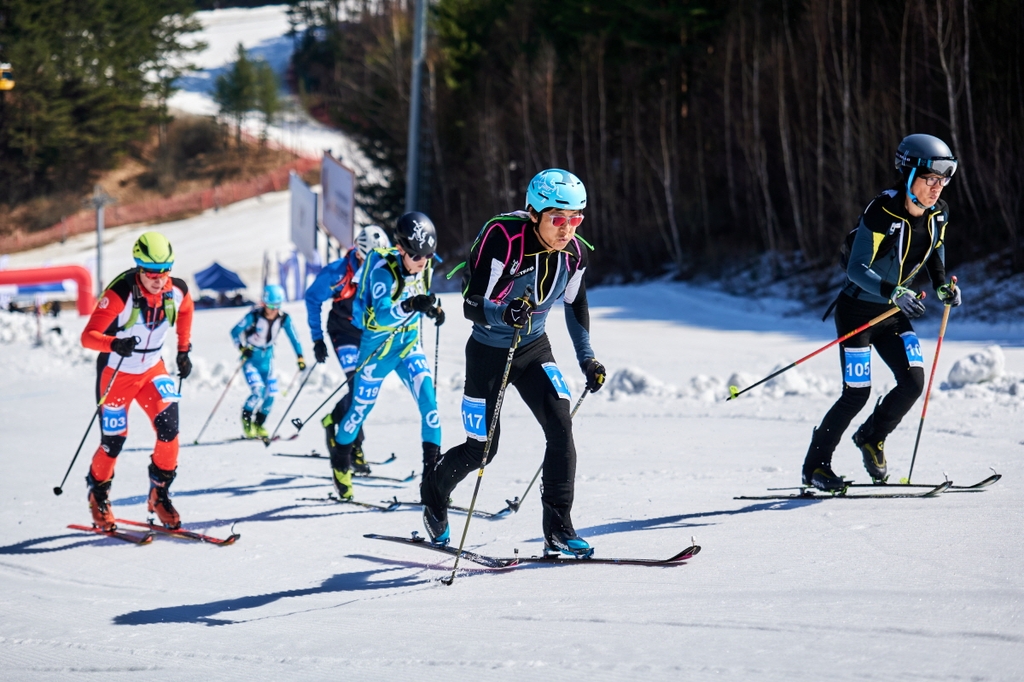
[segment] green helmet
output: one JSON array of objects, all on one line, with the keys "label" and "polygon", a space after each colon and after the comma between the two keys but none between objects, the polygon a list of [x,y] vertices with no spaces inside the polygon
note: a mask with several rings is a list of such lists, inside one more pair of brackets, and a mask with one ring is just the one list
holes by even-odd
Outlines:
[{"label": "green helmet", "polygon": [[166,237],[156,231],[151,231],[142,234],[135,243],[133,247],[133,256],[137,265],[144,270],[157,271],[168,271],[172,268],[174,261],[173,249]]}]

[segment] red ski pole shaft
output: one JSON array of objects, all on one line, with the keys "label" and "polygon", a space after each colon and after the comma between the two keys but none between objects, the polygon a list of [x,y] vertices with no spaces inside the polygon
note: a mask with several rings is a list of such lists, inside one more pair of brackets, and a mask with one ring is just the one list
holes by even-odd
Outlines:
[{"label": "red ski pole shaft", "polygon": [[[906,480],[907,483],[910,483],[922,432],[932,387],[942,343],[946,329],[951,306],[947,303],[944,307],[943,317],[941,322],[937,345],[923,403],[923,407],[915,442],[911,463]],[[953,287],[956,283],[956,277],[952,277]]]},{"label": "red ski pole shaft", "polygon": [[[734,386],[730,386],[730,396],[726,400],[731,400],[785,372],[810,359],[824,351],[860,333],[899,312],[899,307],[893,307],[884,313],[877,316],[864,324],[832,341],[811,353],[776,371],[753,384],[741,390]],[[919,296],[923,299],[924,291]]]}]

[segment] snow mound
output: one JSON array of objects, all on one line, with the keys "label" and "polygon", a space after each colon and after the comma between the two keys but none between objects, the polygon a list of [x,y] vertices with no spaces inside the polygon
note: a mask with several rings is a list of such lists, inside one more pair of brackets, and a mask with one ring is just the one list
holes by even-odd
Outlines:
[{"label": "snow mound", "polygon": [[68,336],[60,326],[51,326],[54,318],[44,318],[40,321],[33,315],[0,311],[0,344],[21,344],[32,345],[46,350],[51,356],[65,360],[71,365],[94,363],[97,353],[81,348],[77,334]]},{"label": "snow mound", "polygon": [[665,397],[677,395],[677,391],[674,387],[667,385],[643,371],[634,367],[627,367],[615,371],[607,382],[606,390],[609,398],[614,399],[627,396]]},{"label": "snow mound", "polygon": [[992,345],[980,351],[967,356],[956,361],[948,376],[948,385],[953,388],[961,388],[967,385],[993,381],[1004,374],[1006,361],[1005,356],[1000,346]]}]

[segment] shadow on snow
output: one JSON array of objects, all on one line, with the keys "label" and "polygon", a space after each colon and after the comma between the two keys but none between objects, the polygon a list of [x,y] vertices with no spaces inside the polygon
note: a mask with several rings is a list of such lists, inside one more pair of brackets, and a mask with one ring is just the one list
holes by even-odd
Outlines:
[{"label": "shadow on snow", "polygon": [[358,592],[362,591],[405,588],[427,584],[429,580],[407,576],[401,576],[379,580],[371,580],[376,575],[404,569],[394,568],[339,574],[329,577],[316,587],[286,590],[264,594],[225,599],[206,603],[163,607],[126,613],[115,617],[113,623],[119,625],[142,625],[162,623],[193,623],[211,626],[235,624],[257,619],[233,620],[216,616],[233,612],[262,607],[283,599],[325,594]]}]

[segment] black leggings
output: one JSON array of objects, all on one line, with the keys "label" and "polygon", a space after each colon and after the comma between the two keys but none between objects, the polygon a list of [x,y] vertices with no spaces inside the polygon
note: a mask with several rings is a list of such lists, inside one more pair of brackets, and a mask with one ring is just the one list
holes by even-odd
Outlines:
[{"label": "black leggings", "polygon": [[[860,349],[868,349],[873,346],[878,355],[894,374],[897,384],[877,405],[865,423],[866,431],[872,441],[881,441],[895,429],[920,395],[924,385],[924,370],[918,341],[910,321],[904,313],[899,312],[842,343],[840,347],[840,358],[844,379],[842,395],[826,414],[814,435],[805,466],[821,464],[830,465],[833,451],[853,419],[867,403],[871,392],[870,377],[856,372],[857,358],[865,357]],[[839,336],[846,334],[889,309],[889,305],[861,301],[842,294],[837,304],[835,317],[836,329]]]},{"label": "black leggings", "polygon": [[[546,440],[542,479],[542,499],[545,509],[545,525],[559,524],[571,528],[569,515],[573,501],[576,455],[572,433],[569,400],[559,395],[544,366],[555,361],[546,335],[516,350],[509,375],[509,385],[514,386],[543,429]],[[464,399],[484,400],[486,407],[481,432],[485,435],[493,417],[501,381],[508,355],[508,349],[488,346],[470,338],[466,347],[466,378]],[[469,436],[464,443],[445,452],[434,469],[427,473],[421,490],[424,502],[436,507],[444,507],[449,494],[470,472],[480,468],[486,441]],[[495,430],[488,455],[488,464],[497,453],[500,425]]]}]

